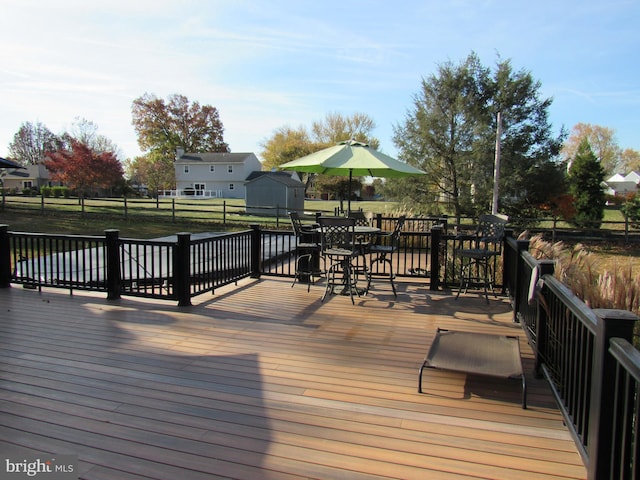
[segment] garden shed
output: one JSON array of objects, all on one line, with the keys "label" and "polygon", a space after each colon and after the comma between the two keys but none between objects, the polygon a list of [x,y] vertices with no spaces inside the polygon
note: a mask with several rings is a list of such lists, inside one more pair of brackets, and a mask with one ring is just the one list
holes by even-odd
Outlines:
[{"label": "garden shed", "polygon": [[261,172],[255,171],[247,178],[245,196],[247,213],[261,215],[282,215],[291,210],[301,211],[304,209],[305,187],[295,172]]}]

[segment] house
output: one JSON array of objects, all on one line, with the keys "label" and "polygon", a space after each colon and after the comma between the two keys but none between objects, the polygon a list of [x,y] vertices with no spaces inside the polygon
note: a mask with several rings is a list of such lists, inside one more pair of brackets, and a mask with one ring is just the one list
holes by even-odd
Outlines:
[{"label": "house", "polygon": [[171,192],[171,196],[181,197],[214,198],[245,198],[245,183],[252,172],[261,170],[262,165],[254,153],[186,153],[182,150],[178,149],[175,162],[176,191]]},{"label": "house", "polygon": [[623,177],[620,173],[614,175],[605,181],[605,193],[614,196],[624,196],[628,194],[637,192],[638,186],[640,183],[640,173],[633,171]]},{"label": "house", "polygon": [[44,164],[30,164],[23,169],[7,170],[3,177],[4,188],[8,191],[22,191],[27,188],[35,189],[39,190],[42,186],[49,186],[60,185],[60,183],[54,183],[50,181],[49,171],[46,168]]},{"label": "house", "polygon": [[305,184],[301,182],[295,172],[278,172],[253,172],[247,180],[245,201],[247,213],[270,216],[282,215],[291,210],[300,211],[304,210],[305,190]]}]

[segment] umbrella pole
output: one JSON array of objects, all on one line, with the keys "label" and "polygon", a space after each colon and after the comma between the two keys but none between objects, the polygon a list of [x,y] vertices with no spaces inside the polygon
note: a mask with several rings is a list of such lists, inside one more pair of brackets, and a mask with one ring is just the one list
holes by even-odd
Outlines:
[{"label": "umbrella pole", "polygon": [[352,169],[350,169],[349,172],[348,191],[347,190],[348,198],[348,203],[347,216],[349,216],[351,212],[350,207],[351,209],[351,198],[352,190],[351,192],[352,176]]}]

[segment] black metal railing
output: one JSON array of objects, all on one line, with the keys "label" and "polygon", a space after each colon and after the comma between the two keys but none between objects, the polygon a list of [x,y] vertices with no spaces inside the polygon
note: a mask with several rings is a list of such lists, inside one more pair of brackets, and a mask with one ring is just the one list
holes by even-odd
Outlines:
[{"label": "black metal railing", "polygon": [[251,231],[234,232],[190,241],[190,265],[189,280],[191,297],[208,292],[212,292],[217,288],[233,283],[252,274],[251,258],[250,253],[252,249],[252,236]]},{"label": "black metal railing", "polygon": [[638,431],[640,427],[640,352],[627,342],[621,339],[615,338],[611,340],[609,352],[616,362],[616,367],[614,387],[612,391],[613,411],[613,417],[616,421],[611,432],[609,471],[608,479],[637,479],[640,475],[640,445]]},{"label": "black metal railing", "polygon": [[[250,276],[270,275],[293,277],[296,254],[296,239],[291,230],[268,230],[252,224],[251,229],[239,232],[192,237],[190,233],[178,233],[175,238],[146,240],[119,237],[118,230],[107,230],[104,237],[8,232],[8,226],[3,226],[0,234],[7,243],[8,256],[0,260],[6,262],[6,268],[0,265],[6,272],[5,285],[12,282],[40,288],[44,286],[103,291],[112,299],[127,295],[172,300],[177,300],[180,305],[188,305],[190,298]],[[434,290],[457,282],[455,260],[451,258],[457,237],[446,233],[446,218],[408,218],[399,240],[399,249],[393,257],[394,276],[422,279]],[[384,232],[393,230],[396,218],[378,215],[373,222]]]},{"label": "black metal railing", "polygon": [[213,235],[192,239],[190,233],[178,233],[175,239],[147,240],[120,238],[118,230],[107,230],[104,237],[11,232],[5,224],[0,229],[0,287],[8,287],[12,282],[34,288],[50,287],[99,291],[107,292],[108,298],[113,299],[126,295],[178,301],[179,306],[190,305],[190,298],[250,276],[259,276],[259,246],[260,232],[257,227],[247,231]]},{"label": "black metal railing", "polygon": [[107,263],[104,237],[29,233],[12,233],[8,251],[9,258],[4,262],[9,264],[12,282],[21,284],[27,287],[40,289],[47,286],[81,290],[107,291],[105,268]]},{"label": "black metal railing", "polygon": [[173,280],[173,259],[175,255],[176,243],[170,241],[148,240],[141,240],[125,238],[120,238],[117,245],[119,256],[119,264],[120,294],[144,297],[166,299],[175,299],[176,295],[174,290],[175,284]]},{"label": "black metal railing", "polygon": [[536,371],[547,379],[588,471],[588,479],[637,479],[640,466],[639,423],[640,399],[638,384],[640,368],[640,353],[632,345],[634,324],[639,320],[631,311],[607,309],[591,309],[565,285],[553,276],[553,262],[548,260],[536,260],[526,250],[528,243],[507,238],[505,242],[505,284],[514,309],[514,320],[521,322],[535,353]]}]

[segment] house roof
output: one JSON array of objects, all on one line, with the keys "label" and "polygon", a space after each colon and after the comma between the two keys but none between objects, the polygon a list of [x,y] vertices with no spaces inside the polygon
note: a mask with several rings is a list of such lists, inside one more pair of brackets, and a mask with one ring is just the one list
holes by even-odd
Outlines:
[{"label": "house roof", "polygon": [[621,174],[620,173],[616,173],[616,174],[606,180],[607,184],[609,182],[620,182],[625,181],[625,177]]},{"label": "house roof", "polygon": [[251,182],[256,180],[260,178],[267,177],[271,179],[287,186],[292,186],[296,187],[305,186],[302,182],[295,178],[291,176],[290,172],[276,171],[278,172],[262,171],[254,171],[246,178],[247,182]]},{"label": "house roof", "polygon": [[627,181],[631,181],[637,183],[635,184],[640,183],[640,173],[639,173],[635,171],[632,171],[623,178]]},{"label": "house roof", "polygon": [[176,163],[219,163],[223,164],[240,163],[244,163],[248,157],[255,155],[251,152],[243,153],[213,152],[215,153],[185,153],[176,159]]}]

